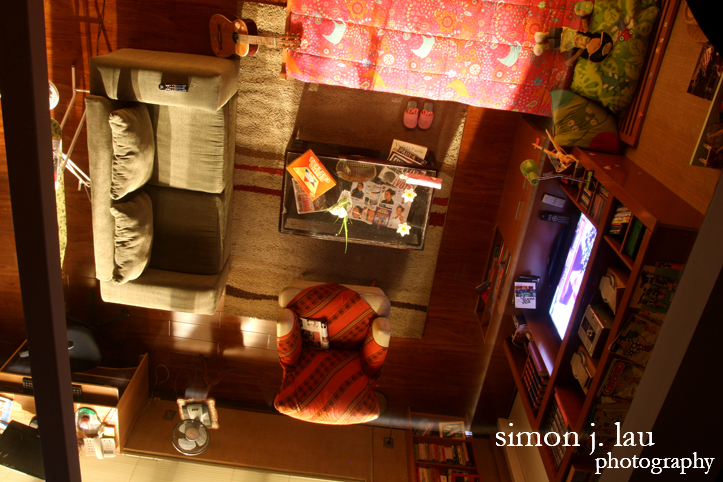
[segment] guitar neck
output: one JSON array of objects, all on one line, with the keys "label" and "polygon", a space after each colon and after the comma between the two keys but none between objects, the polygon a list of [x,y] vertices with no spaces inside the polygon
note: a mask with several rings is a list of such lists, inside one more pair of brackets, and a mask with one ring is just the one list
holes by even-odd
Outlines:
[{"label": "guitar neck", "polygon": [[238,43],[244,44],[255,45],[264,45],[276,47],[278,43],[277,37],[265,36],[258,36],[238,34]]}]

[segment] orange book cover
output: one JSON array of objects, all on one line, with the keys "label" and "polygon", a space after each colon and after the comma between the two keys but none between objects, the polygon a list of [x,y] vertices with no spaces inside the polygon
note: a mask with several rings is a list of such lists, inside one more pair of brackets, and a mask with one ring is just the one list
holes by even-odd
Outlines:
[{"label": "orange book cover", "polygon": [[287,165],[286,168],[293,177],[310,197],[314,200],[336,185],[336,182],[310,148],[302,155]]}]

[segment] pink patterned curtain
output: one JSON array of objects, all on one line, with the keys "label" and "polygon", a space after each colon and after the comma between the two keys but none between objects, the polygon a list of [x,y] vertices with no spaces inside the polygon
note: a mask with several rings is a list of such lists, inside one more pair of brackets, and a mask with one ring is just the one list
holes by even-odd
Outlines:
[{"label": "pink patterned curtain", "polygon": [[575,0],[501,0],[497,1],[457,0],[289,0],[290,32],[301,35],[301,48],[292,52],[286,69],[289,76],[305,82],[316,82],[438,100],[450,100],[478,106],[550,116],[549,90],[568,87],[571,79],[571,70],[564,65],[565,56],[556,51],[547,51],[538,58],[532,52],[535,32],[563,26],[579,27],[580,20],[573,11]]}]

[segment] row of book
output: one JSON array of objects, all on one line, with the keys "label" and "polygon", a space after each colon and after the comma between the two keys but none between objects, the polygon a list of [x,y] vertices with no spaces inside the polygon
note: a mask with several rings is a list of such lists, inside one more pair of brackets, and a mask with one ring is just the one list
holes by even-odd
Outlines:
[{"label": "row of book", "polygon": [[464,443],[456,445],[445,445],[430,443],[414,443],[414,450],[415,460],[422,461],[432,461],[457,465],[468,465],[470,461],[466,445]]},{"label": "row of book", "polygon": [[597,192],[594,197],[592,203],[589,213],[590,217],[598,224],[602,221],[602,214],[606,204],[609,197],[609,191],[603,186],[599,184]]},{"label": "row of book", "polygon": [[[565,435],[571,431],[569,427],[565,422],[557,399],[554,399],[549,414],[545,422],[541,428],[541,434],[547,434],[554,431],[560,438],[552,437],[547,437],[546,440],[555,445],[547,445],[549,451],[554,462],[556,468],[560,467],[566,448],[564,440]],[[560,443],[553,443],[557,441],[558,439]],[[575,442],[570,441],[571,444]]]},{"label": "row of book", "polygon": [[538,410],[540,406],[549,382],[549,374],[543,361],[540,353],[534,341],[530,341],[527,346],[528,350],[528,355],[523,372],[523,379],[527,392],[528,398],[532,406],[533,410]]},{"label": "row of book", "polygon": [[608,233],[611,235],[624,236],[628,226],[632,218],[632,214],[628,208],[623,205],[618,206],[611,222],[610,227]]},{"label": "row of book", "polygon": [[479,481],[479,476],[473,474],[461,472],[455,469],[440,470],[436,468],[417,467],[417,482],[472,482],[472,480]]}]

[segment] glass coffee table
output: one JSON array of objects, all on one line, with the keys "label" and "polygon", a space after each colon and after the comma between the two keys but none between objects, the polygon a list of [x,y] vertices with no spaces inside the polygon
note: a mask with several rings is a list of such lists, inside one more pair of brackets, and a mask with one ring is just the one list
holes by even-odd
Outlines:
[{"label": "glass coffee table", "polygon": [[[281,233],[299,235],[344,242],[345,238],[341,220],[325,210],[338,201],[342,192],[347,189],[351,194],[352,209],[348,225],[348,242],[404,249],[422,250],[431,210],[434,189],[428,187],[407,185],[400,175],[414,173],[437,178],[436,160],[433,153],[428,151],[424,167],[383,161],[388,158],[388,152],[312,142],[293,140],[286,151],[285,166],[311,149],[336,182],[335,186],[312,202],[285,168],[284,172],[279,229]],[[412,202],[403,202],[402,194],[411,187],[417,195]],[[397,226],[403,222],[410,226],[409,234],[403,236],[397,232]]]}]

